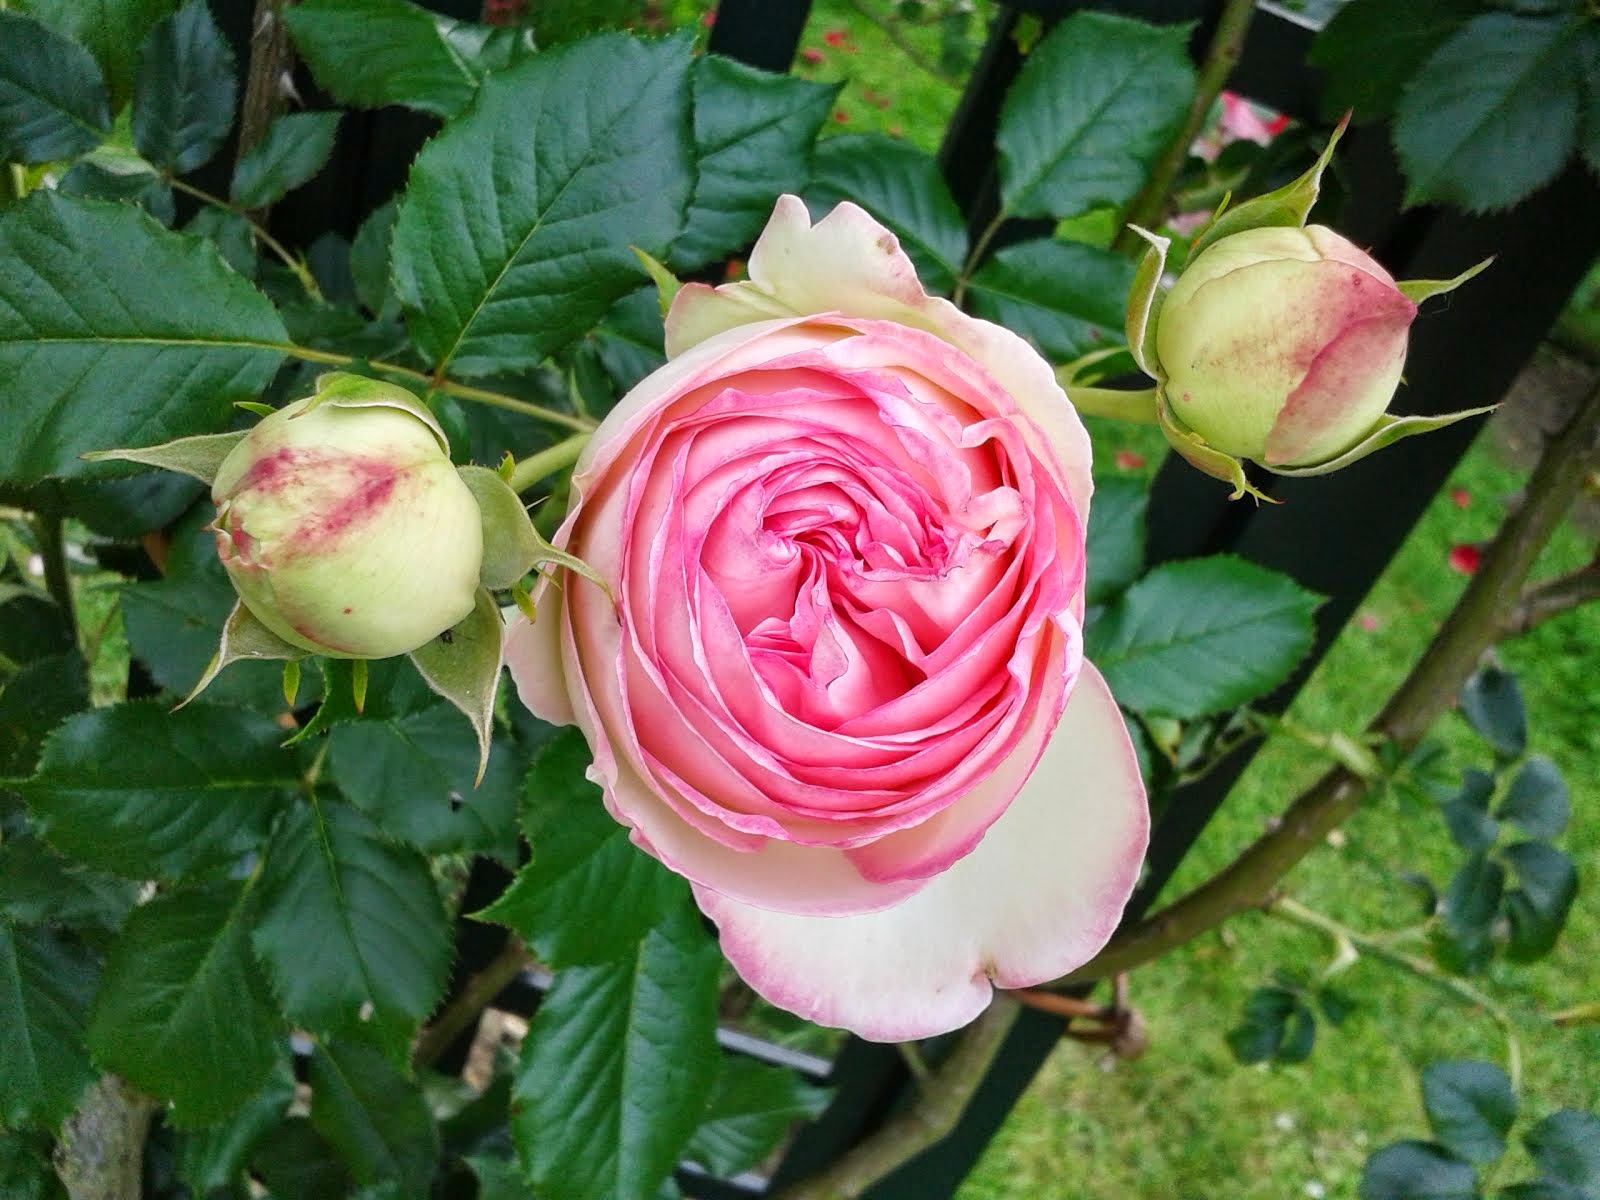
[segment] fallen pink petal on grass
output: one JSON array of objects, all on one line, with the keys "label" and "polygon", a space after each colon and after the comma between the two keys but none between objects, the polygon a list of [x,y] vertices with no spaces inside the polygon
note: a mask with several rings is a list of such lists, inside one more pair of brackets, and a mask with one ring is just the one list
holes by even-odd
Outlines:
[{"label": "fallen pink petal on grass", "polygon": [[1478,570],[1481,560],[1481,549],[1479,545],[1471,543],[1460,543],[1451,547],[1448,556],[1448,563],[1453,570],[1466,575],[1472,575]]}]

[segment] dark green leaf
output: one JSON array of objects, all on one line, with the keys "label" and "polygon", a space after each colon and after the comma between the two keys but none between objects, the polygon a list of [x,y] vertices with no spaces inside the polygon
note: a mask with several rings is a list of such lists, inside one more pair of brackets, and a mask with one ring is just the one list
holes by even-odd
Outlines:
[{"label": "dark green leaf", "polygon": [[1513,779],[1501,804],[1498,815],[1501,819],[1515,823],[1533,837],[1548,839],[1561,835],[1570,818],[1570,801],[1566,782],[1556,765],[1546,756],[1537,755],[1528,759]]},{"label": "dark green leaf", "polygon": [[1106,603],[1130,585],[1138,576],[1143,567],[1145,544],[1145,516],[1148,505],[1148,488],[1139,481],[1122,478],[1096,479],[1087,532],[1086,602],[1091,605]]},{"label": "dark green leaf", "polygon": [[1358,1193],[1362,1200],[1478,1200],[1476,1173],[1471,1166],[1455,1158],[1442,1148],[1419,1141],[1400,1141],[1384,1147],[1369,1157],[1363,1170]]},{"label": "dark green leaf", "polygon": [[0,844],[0,914],[20,925],[56,924],[116,931],[134,904],[135,886],[113,876],[81,868],[64,859],[37,838],[16,835]]},{"label": "dark green leaf", "polygon": [[975,275],[971,283],[975,314],[999,323],[1031,341],[1051,362],[1062,363],[1123,342],[1124,305],[1133,282],[1134,265],[1123,256],[1081,243],[1042,239],[1011,245],[987,260]]},{"label": "dark green leaf", "polygon": [[1506,860],[1516,874],[1517,886],[1505,897],[1505,907],[1510,926],[1510,938],[1506,956],[1514,961],[1529,961],[1543,956],[1552,949],[1567,920],[1578,889],[1577,873],[1570,858],[1555,847],[1543,842],[1522,842],[1509,847],[1504,851]]},{"label": "dark green leaf", "polygon": [[247,885],[231,882],[164,893],[133,911],[110,954],[92,1014],[87,1040],[97,1063],[144,1091],[172,1102],[172,1114],[180,1124],[203,1124],[224,1119],[260,1087],[288,1047],[284,1029],[247,944],[253,895]]},{"label": "dark green leaf", "polygon": [[1566,1184],[1544,1179],[1540,1179],[1516,1184],[1506,1188],[1499,1193],[1498,1200],[1591,1200],[1591,1195],[1573,1188]]},{"label": "dark green leaf", "polygon": [[198,1196],[205,1196],[215,1190],[234,1186],[249,1157],[268,1131],[282,1122],[295,1093],[295,1081],[287,1062],[280,1062],[262,1087],[224,1122],[183,1134],[181,1141],[177,1168],[179,1177]]},{"label": "dark green leaf", "polygon": [[673,244],[668,264],[675,271],[689,271],[741,249],[758,235],[780,194],[801,191],[811,174],[811,147],[840,88],[762,71],[725,58],[706,54],[694,66],[694,135],[699,174],[683,231]]},{"label": "dark green leaf", "polygon": [[[215,513],[209,503],[198,506],[174,530],[167,570],[160,579],[126,585],[120,593],[129,648],[158,684],[180,697],[189,696],[217,652],[224,625],[238,600],[216,553],[213,535],[206,528]],[[227,667],[205,691],[208,702],[238,704],[273,716],[285,710],[281,664],[270,662],[239,662]]]},{"label": "dark green leaf", "polygon": [[175,218],[176,210],[172,187],[158,175],[146,169],[116,172],[92,160],[82,160],[73,165],[60,180],[57,190],[64,195],[93,199],[116,200],[138,205],[160,222],[170,226]]},{"label": "dark green leaf", "polygon": [[1582,96],[1580,118],[1579,143],[1580,152],[1593,172],[1600,175],[1600,27],[1592,22],[1579,31]]},{"label": "dark green leaf", "polygon": [[131,94],[140,46],[153,25],[176,8],[176,0],[23,0],[19,7],[87,48],[99,62],[110,89],[112,111],[120,110]]},{"label": "dark green leaf", "polygon": [[471,376],[530,367],[592,326],[613,302],[637,286],[643,271],[630,245],[662,258],[682,223],[694,179],[687,40],[680,35],[652,43],[610,33],[545,52],[487,81],[471,113],[451,125],[419,154],[396,221],[393,243],[393,274],[415,342],[436,366]]},{"label": "dark green leaf", "polygon": [[478,1187],[478,1200],[527,1200],[529,1193],[528,1186],[515,1162],[509,1159],[474,1155],[464,1159],[476,1179]]},{"label": "dark green leaf", "polygon": [[266,207],[311,179],[323,168],[332,152],[340,121],[340,113],[321,111],[286,114],[275,119],[261,138],[239,160],[232,179],[230,195],[235,204],[248,209]]},{"label": "dark green leaf", "polygon": [[503,923],[521,934],[542,960],[557,968],[633,958],[642,936],[683,902],[683,881],[630,842],[628,830],[607,813],[599,787],[584,776],[592,757],[581,733],[571,728],[560,731],[541,751],[527,777],[522,800],[522,820],[534,857],[500,898],[477,916]]},{"label": "dark green leaf", "polygon": [[[31,774],[36,766],[46,735],[69,716],[89,706],[86,665],[76,650],[27,661],[0,691],[0,777],[20,778]],[[0,620],[10,619],[13,608],[20,607],[14,604],[5,607]]]},{"label": "dark green leaf", "polygon": [[59,608],[46,596],[36,593],[23,593],[4,601],[0,608],[0,654],[15,664],[32,663],[44,658],[72,654],[76,648],[74,637]]},{"label": "dark green leaf", "polygon": [[1486,666],[1479,669],[1462,688],[1459,698],[1460,711],[1474,729],[1501,757],[1514,758],[1520,756],[1526,748],[1527,728],[1525,708],[1515,675],[1496,666]]},{"label": "dark green leaf", "polygon": [[1445,202],[1474,213],[1507,208],[1551,180],[1572,154],[1576,140],[1579,104],[1579,38],[1571,20],[1557,17],[1527,17],[1495,12],[1476,17],[1456,32],[1428,59],[1406,88],[1398,104],[1393,131],[1395,147],[1407,180],[1406,203]]},{"label": "dark green leaf", "polygon": [[1311,646],[1317,597],[1283,575],[1238,559],[1220,556],[1161,565],[1130,587],[1093,626],[1086,639],[1086,653],[1100,667],[1118,700],[1136,710],[1187,718],[1236,707],[1270,691],[1287,677]]},{"label": "dark green leaf", "polygon": [[318,1034],[366,1033],[377,1036],[391,1052],[401,1052],[440,997],[450,962],[450,929],[427,862],[414,852],[388,843],[370,819],[347,805],[317,801],[297,806],[274,833],[267,852],[260,911],[253,935],[254,949],[266,966],[285,1011],[292,1020]]},{"label": "dark green leaf", "polygon": [[66,1200],[66,1195],[51,1165],[52,1137],[46,1132],[23,1130],[0,1130],[0,1194],[11,1200]]},{"label": "dark green leaf", "polygon": [[346,1200],[351,1186],[350,1174],[328,1144],[305,1117],[294,1116],[268,1129],[252,1155],[251,1169],[279,1200]]},{"label": "dark green leaf", "polygon": [[439,1133],[430,1110],[418,1086],[392,1066],[379,1051],[356,1040],[317,1046],[310,1063],[310,1081],[313,1091],[311,1118],[313,1125],[339,1152],[358,1184],[394,1182],[403,1197],[425,1200],[439,1153]]},{"label": "dark green leaf", "polygon": [[966,225],[934,158],[901,140],[878,134],[860,134],[827,138],[816,148],[813,181],[805,194],[817,219],[843,200],[857,203],[893,231],[915,265],[923,285],[929,292],[946,293],[952,288],[967,253]]},{"label": "dark green leaf", "polygon": [[1246,1064],[1271,1061],[1290,1063],[1302,1062],[1308,1057],[1314,1045],[1316,1028],[1314,1014],[1300,990],[1283,987],[1270,986],[1255,989],[1246,1000],[1242,1022],[1226,1035],[1226,1039],[1237,1060]]},{"label": "dark green leaf", "polygon": [[1585,1189],[1600,1189],[1600,1118],[1589,1112],[1570,1108],[1560,1110],[1543,1119],[1524,1135],[1524,1143],[1541,1172],[1550,1179]]},{"label": "dark green leaf", "polygon": [[149,444],[226,428],[233,418],[232,402],[255,397],[280,363],[285,332],[269,301],[224,264],[212,245],[171,232],[127,205],[67,199],[42,189],[0,216],[0,411],[7,413],[7,436],[0,440],[0,477],[25,481],[83,471],[82,451]]},{"label": "dark green leaf", "polygon": [[248,220],[241,214],[213,206],[207,206],[200,209],[184,228],[184,232],[206,238],[214,243],[225,261],[238,273],[248,279],[254,278],[257,266],[254,236]]},{"label": "dark green leaf", "polygon": [[589,337],[593,351],[619,397],[664,363],[664,324],[654,288],[648,286],[630,293],[615,304]]},{"label": "dark green leaf", "polygon": [[515,858],[517,781],[513,755],[502,746],[494,747],[482,782],[474,787],[478,756],[468,725],[451,705],[439,701],[419,711],[378,720],[359,720],[332,730],[329,763],[333,780],[347,797],[371,815],[388,836],[400,839],[430,854],[468,850]]},{"label": "dark green leaf", "polygon": [[1477,768],[1470,768],[1464,773],[1460,789],[1447,801],[1441,805],[1441,811],[1455,843],[1469,852],[1476,852],[1492,846],[1499,835],[1499,822],[1489,814],[1489,803],[1495,788],[1495,780],[1492,774]]},{"label": "dark green leaf", "polygon": [[360,107],[400,104],[442,117],[451,117],[465,108],[476,90],[477,80],[447,40],[437,18],[418,5],[401,0],[301,0],[284,14],[297,48],[321,87],[343,104]]},{"label": "dark green leaf", "polygon": [[816,1117],[826,1103],[829,1093],[804,1081],[791,1069],[767,1065],[741,1055],[724,1056],[706,1115],[688,1147],[686,1156],[725,1178],[760,1165],[796,1122]]},{"label": "dark green leaf", "polygon": [[197,703],[174,713],[151,701],[139,701],[77,714],[49,738],[36,776],[23,790],[42,832],[59,850],[91,866],[135,879],[177,877],[193,869],[224,863],[258,844],[274,816],[299,783],[293,756],[278,747],[283,733],[271,720],[233,709]]},{"label": "dark green leaf", "polygon": [[1442,1146],[1461,1160],[1477,1163],[1492,1163],[1506,1151],[1506,1136],[1517,1116],[1517,1099],[1507,1075],[1494,1064],[1476,1061],[1448,1061],[1431,1063],[1421,1074],[1422,1098],[1434,1135]]},{"label": "dark green leaf", "polygon": [[717,981],[720,957],[687,899],[669,919],[648,934],[631,957],[607,964],[561,970],[531,1022],[516,1085],[513,1136],[533,1187],[554,1200],[651,1200],[683,1151],[706,1110],[719,1062],[715,1039]]},{"label": "dark green leaf", "polygon": [[135,146],[148,161],[175,174],[187,174],[208,162],[225,141],[233,121],[236,90],[233,54],[204,0],[194,0],[154,25],[141,47],[133,98],[132,132]]},{"label": "dark green leaf", "polygon": [[46,930],[21,928],[0,917],[0,1010],[6,1014],[0,1021],[0,1117],[12,1128],[34,1124],[52,1128],[73,1108],[81,1092],[96,1076],[84,1045],[85,1011],[95,984],[95,963],[84,950]]},{"label": "dark green leaf", "polygon": [[1339,8],[1314,42],[1308,62],[1324,71],[1327,82],[1322,97],[1323,111],[1332,116],[1354,108],[1358,122],[1390,115],[1407,82],[1443,42],[1481,9],[1478,0],[1410,0],[1401,8],[1389,0],[1352,0]]},{"label": "dark green leaf", "polygon": [[351,250],[351,271],[357,297],[375,318],[399,315],[398,299],[394,295],[390,272],[390,248],[398,203],[391,200],[372,212],[358,229]]},{"label": "dark green leaf", "polygon": [[1501,864],[1480,851],[1472,856],[1453,876],[1441,899],[1441,933],[1446,940],[1440,948],[1447,950],[1443,959],[1452,970],[1471,973],[1483,968],[1491,952],[1490,933],[1504,891],[1505,873]]},{"label": "dark green leaf", "polygon": [[1103,205],[1121,206],[1140,189],[1152,162],[1164,150],[1187,113],[1193,95],[1194,73],[1187,52],[1190,25],[1155,26],[1109,13],[1078,12],[1060,22],[1028,56],[1005,101],[997,139],[1003,211],[1014,217],[1071,217]]},{"label": "dark green leaf", "polygon": [[7,49],[0,57],[0,161],[39,163],[73,158],[99,145],[109,132],[111,117],[104,79],[96,61],[83,47],[39,21],[19,13],[0,9],[0,41]]}]

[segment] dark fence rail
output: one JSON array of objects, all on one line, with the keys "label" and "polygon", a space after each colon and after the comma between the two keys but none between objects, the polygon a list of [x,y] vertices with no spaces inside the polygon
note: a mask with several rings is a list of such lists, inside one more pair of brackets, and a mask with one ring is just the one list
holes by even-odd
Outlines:
[{"label": "dark fence rail", "polygon": [[[1494,403],[1532,353],[1600,247],[1600,185],[1577,166],[1511,212],[1478,218],[1434,207],[1403,210],[1401,182],[1383,126],[1363,126],[1346,136],[1337,167],[1350,197],[1339,224],[1401,278],[1446,278],[1492,254],[1498,264],[1471,286],[1429,306],[1415,324],[1401,403],[1415,412],[1439,412]],[[1226,488],[1171,456],[1154,481],[1149,518],[1151,562],[1227,551],[1279,570],[1324,596],[1315,648],[1295,677],[1261,707],[1274,712],[1286,707],[1402,543],[1482,424],[1472,420],[1395,446],[1331,477],[1308,480],[1272,478],[1267,486],[1283,507],[1228,502]],[[944,140],[939,162],[972,228],[982,228],[997,209],[994,131],[1005,94],[1023,61],[1012,32],[1024,12],[1052,23],[1080,8],[1103,8],[1161,23],[1195,21],[1192,50],[1203,52],[1220,10],[1220,0],[1026,0],[1000,8]],[[826,1166],[882,1124],[910,1096],[910,1075],[895,1048],[850,1039],[826,1073],[836,1096],[822,1117],[801,1131],[770,1181],[755,1174],[722,1181],[685,1166],[677,1179],[687,1195],[712,1200],[758,1197]],[[416,151],[438,123],[399,109],[346,116],[333,166],[274,210],[273,230],[299,246],[330,230],[350,236],[364,216],[399,190]],[[1061,1036],[1061,1020],[1027,1009],[952,1134],[873,1188],[873,1200],[934,1200],[952,1195]],[[1305,60],[1315,29],[1286,8],[1261,0],[1230,87],[1299,120],[1316,123],[1319,80]],[[1259,748],[1254,742],[1239,749],[1204,778],[1174,793],[1155,828],[1144,882],[1129,908],[1129,920],[1146,913]],[[770,70],[788,70],[809,17],[810,0],[721,0],[710,49]],[[465,922],[458,976],[464,978],[497,953],[498,931]],[[818,1079],[818,1062],[727,1033],[725,1050],[777,1060]],[[252,5],[249,0],[222,0],[217,6],[244,63]],[[539,979],[526,975],[501,995],[502,1006],[528,1013],[537,1002]],[[477,17],[477,0],[430,0],[429,7],[462,18]],[[504,882],[485,873],[473,881],[491,898]],[[1019,223],[995,244],[1041,231]],[[301,94],[315,96],[314,83],[300,72]],[[924,1048],[932,1060],[940,1055],[937,1041]]]}]

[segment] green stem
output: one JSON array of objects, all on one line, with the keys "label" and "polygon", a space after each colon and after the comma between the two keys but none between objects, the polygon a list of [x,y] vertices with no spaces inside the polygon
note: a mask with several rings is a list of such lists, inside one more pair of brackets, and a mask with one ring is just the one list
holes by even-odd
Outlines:
[{"label": "green stem", "polygon": [[62,519],[58,516],[39,515],[34,522],[34,531],[43,565],[46,588],[60,609],[74,644],[79,636],[70,574],[67,562]]},{"label": "green stem", "polygon": [[513,490],[519,493],[524,492],[540,481],[574,464],[589,441],[592,434],[585,432],[575,434],[561,442],[540,451],[516,463],[508,482]]},{"label": "green stem", "polygon": [[1428,982],[1471,1006],[1480,1008],[1500,1026],[1506,1042],[1507,1072],[1514,1091],[1520,1091],[1522,1060],[1520,1044],[1512,1017],[1504,1008],[1481,991],[1459,978],[1442,973],[1426,960],[1395,950],[1380,939],[1359,932],[1286,896],[1280,896],[1268,902],[1263,908],[1268,914],[1291,923],[1320,933],[1332,941],[1337,949],[1349,944],[1361,952],[1404,970]]},{"label": "green stem", "polygon": [[[1507,517],[1475,574],[1425,652],[1369,729],[1370,733],[1408,750],[1449,707],[1485,652],[1501,635],[1505,596],[1517,595],[1540,551],[1600,460],[1600,390],[1598,386],[1559,435],[1547,442],[1527,486],[1522,505]],[[1174,902],[1124,929],[1090,962],[1051,986],[1063,987],[1125,971],[1151,961],[1243,911],[1259,907],[1269,899],[1278,881],[1360,807],[1369,785],[1343,765],[1330,770],[1294,801],[1276,823],[1221,871]]]},{"label": "green stem", "polygon": [[1188,157],[1190,147],[1203,126],[1212,107],[1241,56],[1246,35],[1254,12],[1255,0],[1224,0],[1217,26],[1198,75],[1195,94],[1184,123],[1154,168],[1148,181],[1125,211],[1113,248],[1127,253],[1143,243],[1127,226],[1155,228],[1167,211],[1173,188]]},{"label": "green stem", "polygon": [[385,362],[319,350],[293,343],[281,343],[271,347],[301,360],[348,368],[359,365],[381,374],[403,379],[420,386],[423,391],[431,390],[520,413],[550,423],[588,433],[595,427],[592,421],[554,410],[502,393],[437,378],[419,370]]},{"label": "green stem", "polygon": [[1112,418],[1142,424],[1157,424],[1157,389],[1129,390],[1108,389],[1074,385],[1065,388],[1072,404],[1080,413]]},{"label": "green stem", "polygon": [[963,304],[971,277],[987,253],[990,244],[1009,215],[1002,208],[987,225],[976,240],[954,284],[951,297],[952,303],[959,307]]},{"label": "green stem", "polygon": [[265,246],[293,273],[304,289],[314,299],[322,302],[323,296],[314,277],[305,263],[293,254],[248,212],[227,200],[192,185],[177,177],[168,175],[166,180],[174,189],[240,217],[247,222],[254,237]]},{"label": "green stem", "polygon": [[412,1055],[413,1064],[420,1067],[433,1064],[465,1030],[471,1026],[507,985],[533,963],[533,957],[520,937],[513,934],[497,957],[469,979],[461,991],[420,1034]]}]

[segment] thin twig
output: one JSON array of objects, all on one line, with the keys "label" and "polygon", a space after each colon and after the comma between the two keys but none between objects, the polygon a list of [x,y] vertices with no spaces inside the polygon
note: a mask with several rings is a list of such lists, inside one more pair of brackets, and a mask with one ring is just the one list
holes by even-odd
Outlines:
[{"label": "thin twig", "polygon": [[1195,95],[1183,125],[1153,169],[1150,177],[1123,215],[1113,248],[1126,252],[1142,244],[1129,225],[1154,229],[1166,213],[1174,185],[1188,157],[1190,147],[1201,130],[1212,107],[1240,58],[1245,38],[1254,12],[1255,0],[1225,0],[1215,31],[1198,75]]},{"label": "thin twig", "polygon": [[250,35],[249,61],[244,97],[241,107],[236,163],[264,134],[281,109],[284,97],[282,83],[285,75],[293,69],[294,53],[283,16],[287,0],[256,0]]},{"label": "thin twig", "polygon": [[[1482,656],[1501,634],[1501,597],[1520,589],[1539,552],[1600,459],[1600,388],[1596,388],[1559,436],[1547,444],[1527,487],[1523,504],[1506,518],[1476,573],[1430,645],[1369,729],[1404,749],[1413,746],[1451,704]],[[1265,904],[1278,880],[1359,808],[1369,785],[1342,765],[1327,772],[1289,806],[1283,817],[1220,872],[1184,896],[1119,933],[1096,958],[1051,986],[1064,986],[1132,969],[1160,956],[1239,913]]]},{"label": "thin twig", "polygon": [[952,303],[959,307],[963,304],[970,280],[988,251],[989,246],[1008,216],[1006,210],[1002,207],[978,236],[954,283],[951,298]]},{"label": "thin twig", "polygon": [[1015,998],[997,991],[988,1009],[961,1034],[960,1040],[905,1109],[819,1173],[782,1190],[773,1200],[856,1200],[878,1181],[948,1135],[980,1085],[1021,1011]]},{"label": "thin twig", "polygon": [[1361,952],[1400,968],[1428,982],[1470,1005],[1481,1009],[1501,1027],[1506,1043],[1507,1071],[1514,1091],[1520,1091],[1522,1064],[1520,1043],[1513,1018],[1502,1006],[1463,979],[1443,973],[1426,960],[1395,950],[1380,939],[1357,931],[1287,896],[1279,896],[1264,905],[1264,912],[1293,924],[1319,932],[1339,947],[1351,945]]},{"label": "thin twig", "polygon": [[433,1064],[465,1030],[474,1024],[484,1009],[490,1005],[503,989],[535,960],[519,936],[512,935],[498,955],[468,980],[463,988],[419,1035],[412,1057],[413,1064],[420,1067]]},{"label": "thin twig", "polygon": [[1600,556],[1585,566],[1555,578],[1525,588],[1517,601],[1503,615],[1501,638],[1517,636],[1527,632],[1542,622],[1600,597]]},{"label": "thin twig", "polygon": [[407,380],[416,385],[424,392],[431,390],[498,407],[586,433],[592,432],[595,426],[593,421],[557,411],[502,393],[445,380],[419,370],[382,361],[362,358],[316,349],[293,343],[272,344],[271,348],[306,361],[344,367],[360,365],[377,373]]},{"label": "thin twig", "polygon": [[60,610],[74,645],[78,637],[78,626],[70,573],[67,562],[62,517],[50,515],[38,515],[32,524],[42,562],[46,588]]},{"label": "thin twig", "polygon": [[194,186],[175,176],[167,175],[165,179],[170,186],[203,202],[239,216],[248,223],[252,235],[272,252],[295,276],[309,295],[320,302],[323,298],[320,288],[308,267],[245,210],[221,197]]}]

